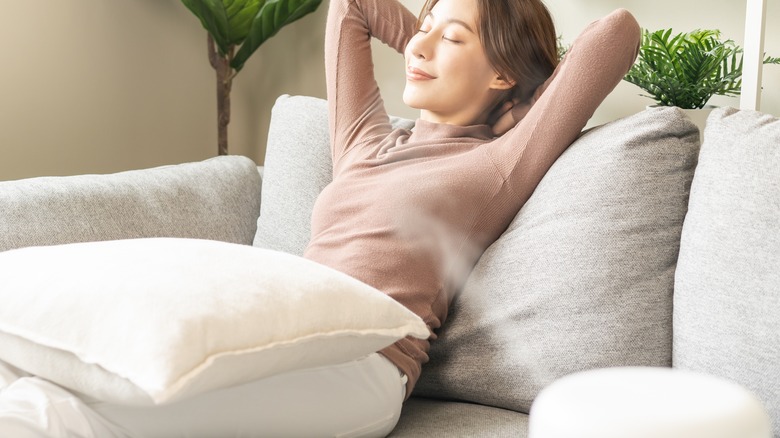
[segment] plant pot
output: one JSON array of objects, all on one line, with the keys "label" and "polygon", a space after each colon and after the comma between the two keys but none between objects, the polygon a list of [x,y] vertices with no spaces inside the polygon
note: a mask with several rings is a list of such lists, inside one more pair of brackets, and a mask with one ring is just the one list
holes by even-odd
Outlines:
[{"label": "plant pot", "polygon": [[707,105],[701,109],[683,109],[683,111],[694,123],[699,128],[700,138],[700,142],[704,142],[704,131],[706,124],[707,119],[711,111],[717,107],[713,105]]},{"label": "plant pot", "polygon": [[[713,105],[705,105],[705,107],[700,109],[681,109],[691,121],[698,127],[700,136],[700,142],[703,142],[704,138],[704,130],[706,125],[706,121],[711,111],[718,107]],[[650,108],[659,107],[663,105],[651,105],[646,108]]]}]

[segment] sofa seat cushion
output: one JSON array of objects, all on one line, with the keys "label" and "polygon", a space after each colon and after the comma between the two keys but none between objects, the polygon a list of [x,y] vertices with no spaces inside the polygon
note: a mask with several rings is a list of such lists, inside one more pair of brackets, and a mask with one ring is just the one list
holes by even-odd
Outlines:
[{"label": "sofa seat cushion", "polygon": [[481,257],[432,346],[429,363],[424,365],[415,395],[464,401],[528,412],[537,392],[556,379],[575,371],[612,366],[671,366],[672,318],[672,292],[680,234],[699,146],[698,130],[677,108],[654,108],[592,129],[581,136],[556,161],[506,231]]},{"label": "sofa seat cushion", "polygon": [[389,437],[394,438],[407,438],[428,437],[432,438],[471,437],[503,437],[526,438],[528,427],[528,415],[499,408],[473,404],[412,397],[404,405],[399,423]]},{"label": "sofa seat cushion", "polygon": [[780,436],[780,321],[780,204],[780,119],[760,112],[721,108],[712,112],[705,129],[705,137],[691,190],[689,210],[683,227],[674,298],[674,367],[709,373],[731,379],[754,391],[762,400],[774,423],[774,437]]}]

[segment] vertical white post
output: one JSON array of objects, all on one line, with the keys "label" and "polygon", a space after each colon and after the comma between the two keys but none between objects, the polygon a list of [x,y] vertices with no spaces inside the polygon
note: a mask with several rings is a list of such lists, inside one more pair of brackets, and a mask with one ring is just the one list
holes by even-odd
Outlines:
[{"label": "vertical white post", "polygon": [[743,68],[740,109],[760,110],[760,105],[764,50],[764,37],[766,22],[766,0],[747,0],[745,28]]}]

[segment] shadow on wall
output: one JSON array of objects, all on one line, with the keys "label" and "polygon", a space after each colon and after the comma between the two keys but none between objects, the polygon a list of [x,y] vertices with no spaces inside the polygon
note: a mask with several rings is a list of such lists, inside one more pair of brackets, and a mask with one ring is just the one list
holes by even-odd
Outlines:
[{"label": "shadow on wall", "polygon": [[[234,87],[231,97],[233,103],[231,129],[240,130],[251,142],[248,156],[261,165],[265,155],[265,148],[272,107],[277,97],[283,94],[304,95],[325,98],[324,38],[328,5],[324,1],[315,12],[285,27],[275,36],[262,45],[249,60],[244,68],[234,81]],[[240,153],[236,150],[230,153]]]},{"label": "shadow on wall", "polygon": [[[325,1],[315,12],[281,29],[279,33],[264,43],[250,59],[234,81],[231,96],[231,120],[228,133],[231,154],[248,156],[259,165],[263,164],[272,106],[278,96],[285,94],[301,94],[325,98],[324,37],[328,5]],[[196,43],[202,50],[202,66],[212,79],[203,85],[210,94],[214,94],[216,75],[207,60],[206,31],[197,23],[196,18],[187,11],[186,26],[196,26],[203,38]],[[151,8],[170,17],[171,22],[181,21],[182,10],[187,8],[179,1],[142,0]],[[216,96],[209,108],[213,108],[214,118],[206,122],[216,126]],[[216,127],[212,142],[216,145]]]}]

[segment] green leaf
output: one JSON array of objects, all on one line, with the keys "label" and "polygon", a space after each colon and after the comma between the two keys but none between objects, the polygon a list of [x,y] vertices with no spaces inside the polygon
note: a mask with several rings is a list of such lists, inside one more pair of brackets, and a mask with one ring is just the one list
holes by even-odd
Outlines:
[{"label": "green leaf", "polygon": [[[639,55],[635,63],[624,79],[648,92],[650,97],[663,105],[685,108],[702,108],[713,95],[736,96],[740,94],[742,83],[741,79],[743,63],[742,50],[731,40],[722,41],[719,30],[697,30],[672,36],[672,29],[662,29],[651,33],[643,29]],[[764,63],[780,63],[780,58],[765,57]]]},{"label": "green leaf", "polygon": [[228,39],[230,44],[237,45],[242,44],[248,35],[253,21],[258,12],[266,2],[266,0],[222,0],[226,8],[228,20]]},{"label": "green leaf", "polygon": [[248,34],[236,54],[231,65],[237,72],[241,70],[248,59],[264,42],[276,34],[280,29],[289,24],[316,10],[323,0],[267,0],[253,18]]},{"label": "green leaf", "polygon": [[214,40],[221,54],[224,55],[228,53],[228,48],[230,44],[228,36],[228,17],[224,6],[222,0],[182,0],[182,2],[195,16],[199,18],[203,26]]}]

